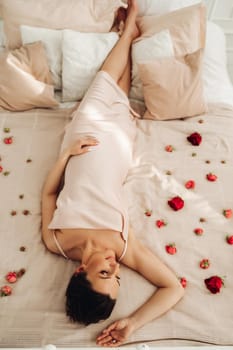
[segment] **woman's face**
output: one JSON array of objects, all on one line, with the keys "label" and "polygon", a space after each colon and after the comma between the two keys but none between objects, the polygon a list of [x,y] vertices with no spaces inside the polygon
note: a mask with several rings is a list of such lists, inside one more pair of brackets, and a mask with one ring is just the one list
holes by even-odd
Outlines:
[{"label": "woman's face", "polygon": [[112,299],[116,299],[117,297],[120,284],[119,267],[121,266],[117,262],[115,256],[115,252],[112,250],[104,250],[106,251],[97,252],[93,253],[88,260],[84,268],[84,269],[87,274],[87,278],[91,283],[94,290],[101,293],[105,294],[109,294]]}]

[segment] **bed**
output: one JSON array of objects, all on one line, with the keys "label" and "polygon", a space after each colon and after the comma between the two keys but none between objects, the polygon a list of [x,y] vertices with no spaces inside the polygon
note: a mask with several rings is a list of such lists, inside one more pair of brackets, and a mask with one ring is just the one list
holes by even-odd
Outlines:
[{"label": "bed", "polygon": [[[132,106],[140,115],[132,165],[124,185],[129,210],[130,222],[136,235],[147,245],[174,271],[185,289],[185,296],[177,305],[164,315],[138,330],[124,346],[133,347],[143,343],[153,346],[187,346],[208,345],[233,346],[233,214],[233,88],[227,68],[225,35],[220,27],[204,17],[203,7],[196,1],[159,1],[139,1],[142,38],[136,42],[132,52],[133,66],[133,79],[130,97]],[[122,5],[121,1],[104,1],[98,7],[87,1],[95,12],[95,18],[87,17],[89,22],[77,23],[68,11],[75,3],[62,1],[58,8],[56,0],[45,8],[45,1],[2,0],[3,21],[0,25],[0,49],[3,60],[7,44],[11,51],[23,44],[31,47],[26,53],[28,67],[26,73],[31,75],[37,55],[45,51],[48,62],[40,63],[41,74],[32,81],[37,96],[27,97],[28,86],[17,76],[10,87],[14,94],[7,100],[3,98],[3,85],[9,83],[3,76],[5,71],[1,70],[0,79],[1,92],[0,129],[1,136],[0,157],[0,261],[0,347],[5,348],[20,348],[41,347],[51,343],[60,348],[95,348],[95,337],[112,321],[130,314],[150,296],[154,289],[150,284],[134,272],[122,267],[120,295],[110,319],[87,327],[71,323],[65,315],[65,288],[77,262],[68,261],[47,251],[41,240],[41,191],[47,173],[58,155],[65,127],[72,118],[72,112],[81,99],[96,70],[117,39],[117,33],[110,32],[116,9]],[[199,50],[202,54],[202,70],[196,63],[188,72],[189,82],[185,86],[186,90],[199,77],[190,99],[197,101],[187,110],[180,102],[181,96],[176,93],[176,103],[168,113],[166,102],[170,92],[165,97],[165,103],[154,112],[150,96],[146,99],[142,92],[148,82],[142,81],[146,74],[138,75],[149,58],[164,65],[167,72],[167,62],[178,56],[190,55]],[[177,21],[177,11],[188,11],[195,23],[194,32],[191,23],[185,34],[199,33],[195,38],[181,35],[182,40],[177,39],[176,26],[187,26],[187,18],[183,21],[173,22],[173,12]],[[166,24],[150,33],[144,18],[158,15]],[[167,85],[179,84],[173,75]],[[50,86],[49,73],[53,79],[53,86],[48,91],[44,88]],[[153,66],[157,79],[161,79],[160,71]],[[66,7],[62,27],[59,22]],[[17,65],[17,70],[22,69],[21,60]],[[157,86],[156,94],[164,95]],[[196,66],[195,80],[190,71],[194,72]],[[30,56],[31,49],[38,51]],[[85,16],[90,15],[85,6]],[[49,98],[43,98],[44,90]],[[200,78],[203,89],[200,93]],[[198,99],[193,98],[198,91]]]}]

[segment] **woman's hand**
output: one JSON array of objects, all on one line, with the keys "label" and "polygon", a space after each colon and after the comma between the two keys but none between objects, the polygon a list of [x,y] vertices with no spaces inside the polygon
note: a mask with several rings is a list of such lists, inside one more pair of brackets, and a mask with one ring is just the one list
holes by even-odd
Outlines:
[{"label": "woman's hand", "polygon": [[95,137],[90,136],[86,136],[81,138],[80,138],[74,142],[74,143],[69,146],[67,151],[68,151],[69,156],[74,156],[83,154],[88,152],[92,150],[93,149],[92,147],[96,146],[100,143],[99,142]]},{"label": "woman's hand", "polygon": [[102,332],[97,338],[96,341],[97,345],[103,346],[114,347],[118,346],[123,344],[132,333],[134,330],[133,326],[131,322],[130,318],[124,318],[113,323],[105,329]]}]

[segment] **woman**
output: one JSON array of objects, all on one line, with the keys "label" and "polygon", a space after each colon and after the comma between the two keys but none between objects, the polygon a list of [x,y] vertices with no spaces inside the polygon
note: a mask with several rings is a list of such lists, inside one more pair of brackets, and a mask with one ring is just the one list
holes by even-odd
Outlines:
[{"label": "woman", "polygon": [[[88,324],[107,318],[111,313],[117,297],[120,283],[120,267],[119,262],[136,271],[157,287],[154,294],[138,309],[131,315],[110,325],[97,338],[97,344],[103,346],[120,346],[135,330],[169,310],[183,296],[183,289],[175,275],[146,247],[137,239],[128,227],[128,217],[123,194],[123,184],[132,160],[132,152],[136,129],[134,114],[130,108],[127,96],[130,88],[130,50],[132,41],[140,34],[136,25],[137,7],[136,1],[132,0],[129,5],[123,33],[117,43],[108,56],[81,103],[65,133],[60,156],[46,179],[42,196],[42,235],[44,243],[50,251],[81,263],[72,276],[66,291],[67,300],[66,304],[67,314],[72,320]],[[60,185],[64,175],[64,183],[60,192]]]}]

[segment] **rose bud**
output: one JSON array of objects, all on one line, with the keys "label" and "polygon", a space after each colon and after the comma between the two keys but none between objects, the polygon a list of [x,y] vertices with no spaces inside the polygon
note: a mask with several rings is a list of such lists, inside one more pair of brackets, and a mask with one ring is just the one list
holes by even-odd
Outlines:
[{"label": "rose bud", "polygon": [[227,243],[231,245],[233,245],[233,235],[229,236],[227,236],[226,239]]},{"label": "rose bud", "polygon": [[212,294],[215,294],[220,292],[221,288],[224,284],[222,278],[221,278],[218,276],[213,276],[211,277],[204,280],[204,281],[207,288]]},{"label": "rose bud", "polygon": [[17,280],[17,276],[16,272],[8,272],[6,276],[5,277],[6,280],[10,283],[15,283]]},{"label": "rose bud", "polygon": [[11,295],[12,291],[11,287],[7,285],[6,285],[2,287],[1,286],[0,292],[1,296],[7,296]]},{"label": "rose bud", "polygon": [[187,139],[192,145],[196,146],[200,145],[201,141],[202,143],[202,138],[200,134],[196,132],[192,133],[189,137],[188,135]]}]

